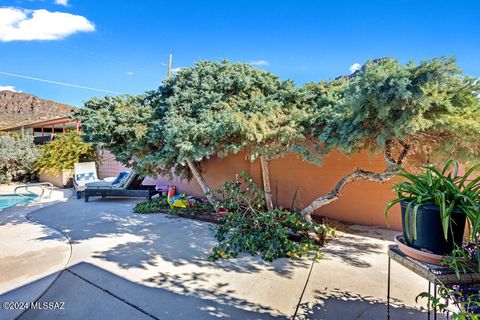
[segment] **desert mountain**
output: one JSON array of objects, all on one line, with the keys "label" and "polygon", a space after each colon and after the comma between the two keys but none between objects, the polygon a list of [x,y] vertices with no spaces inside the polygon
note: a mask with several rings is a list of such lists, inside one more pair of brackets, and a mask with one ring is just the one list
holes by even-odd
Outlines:
[{"label": "desert mountain", "polygon": [[63,117],[72,113],[75,109],[74,107],[48,100],[42,99],[30,94],[8,91],[0,91],[0,129],[13,126],[17,126],[36,121],[46,120],[57,117]]}]

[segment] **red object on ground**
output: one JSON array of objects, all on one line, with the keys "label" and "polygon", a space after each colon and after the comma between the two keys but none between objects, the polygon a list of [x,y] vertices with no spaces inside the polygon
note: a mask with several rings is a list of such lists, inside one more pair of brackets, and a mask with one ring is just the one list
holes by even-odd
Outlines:
[{"label": "red object on ground", "polygon": [[219,215],[223,215],[227,213],[228,211],[228,210],[224,208],[220,208],[217,210],[217,214]]},{"label": "red object on ground", "polygon": [[169,186],[168,187],[168,197],[171,198],[176,195],[176,187],[175,185],[171,185]]}]

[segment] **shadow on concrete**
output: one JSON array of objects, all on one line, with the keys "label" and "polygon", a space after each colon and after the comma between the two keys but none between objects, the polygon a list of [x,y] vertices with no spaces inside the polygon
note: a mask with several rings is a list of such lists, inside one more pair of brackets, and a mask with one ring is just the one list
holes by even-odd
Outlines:
[{"label": "shadow on concrete", "polygon": [[[383,320],[387,319],[387,306],[385,302],[379,299],[368,296],[363,296],[345,291],[336,290],[322,291],[315,291],[315,303],[301,303],[295,319],[299,320],[313,319],[318,320],[328,320],[332,319],[339,320],[349,320],[353,319],[364,320]],[[391,303],[390,310],[391,320],[407,320],[426,319],[427,315],[425,310],[420,310],[400,304],[398,300],[394,299]],[[439,315],[438,319],[445,319],[443,315]]]},{"label": "shadow on concrete", "polygon": [[[186,286],[175,279],[162,275],[155,279],[163,287],[151,287],[132,282],[103,269],[88,263],[79,263],[66,270],[62,274],[49,290],[43,295],[39,301],[51,301],[64,302],[65,308],[61,310],[29,310],[20,319],[138,319],[148,318],[159,319],[216,319],[220,318],[241,319],[286,319],[286,316],[279,315],[270,308],[229,296],[234,292],[226,291],[221,291],[222,284],[218,284],[218,288],[214,290],[200,290],[190,291]],[[200,274],[193,274],[191,280],[203,276]],[[95,281],[90,280],[95,277]]]},{"label": "shadow on concrete", "polygon": [[15,319],[24,311],[18,308],[7,308],[3,307],[3,302],[26,302],[33,301],[39,297],[50,285],[58,276],[60,272],[55,272],[35,280],[6,292],[0,293],[0,305],[2,305],[0,312],[0,320],[8,320]]},{"label": "shadow on concrete", "polygon": [[369,262],[362,258],[373,254],[384,255],[385,251],[384,247],[378,243],[374,243],[367,237],[356,236],[344,233],[331,241],[323,248],[322,252],[325,253],[325,258],[327,259],[331,256],[340,258],[345,264],[361,268],[367,268],[372,266]]},{"label": "shadow on concrete", "polygon": [[120,267],[125,269],[134,268],[146,269],[150,266],[156,266],[159,258],[171,262],[177,266],[192,264],[203,267],[212,267],[234,272],[251,273],[266,269],[285,277],[290,277],[296,268],[308,268],[311,262],[305,259],[293,261],[286,259],[280,259],[271,264],[244,254],[234,261],[220,261],[214,262],[208,261],[210,250],[215,244],[211,224],[203,222],[179,218],[172,218],[163,214],[146,215],[134,214],[132,210],[137,201],[124,199],[103,199],[86,203],[81,200],[75,200],[38,210],[29,215],[30,219],[40,223],[61,230],[69,237],[72,244],[76,244],[94,239],[124,237],[128,240],[113,247],[94,252],[94,257],[115,263]]}]

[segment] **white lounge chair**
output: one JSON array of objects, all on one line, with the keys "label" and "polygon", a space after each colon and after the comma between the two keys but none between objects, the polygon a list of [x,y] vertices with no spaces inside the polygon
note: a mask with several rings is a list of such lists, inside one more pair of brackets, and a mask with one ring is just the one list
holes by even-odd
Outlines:
[{"label": "white lounge chair", "polygon": [[[97,176],[96,166],[95,162],[83,162],[81,163],[76,163],[74,166],[74,175],[73,182],[74,188],[77,193],[77,198],[80,199],[81,197],[81,193],[86,189],[85,184],[95,182],[100,182]],[[107,178],[106,182],[107,181],[112,178]]]}]

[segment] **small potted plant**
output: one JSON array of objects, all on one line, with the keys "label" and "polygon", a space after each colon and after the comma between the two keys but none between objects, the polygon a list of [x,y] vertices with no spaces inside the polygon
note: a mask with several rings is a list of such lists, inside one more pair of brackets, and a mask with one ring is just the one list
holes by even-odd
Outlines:
[{"label": "small potted plant", "polygon": [[458,165],[457,161],[449,160],[441,171],[437,170],[433,165],[422,166],[422,172],[414,174],[399,166],[399,176],[406,179],[394,185],[393,189],[397,195],[397,198],[388,203],[385,210],[386,219],[389,209],[399,202],[401,206],[403,233],[404,239],[407,245],[413,248],[439,255],[448,255],[457,247],[462,247],[466,221],[468,226],[468,237],[474,237],[480,230],[480,177],[469,179],[476,170],[480,168],[480,164],[473,166],[462,176],[458,175]]}]

